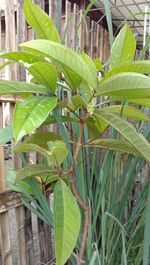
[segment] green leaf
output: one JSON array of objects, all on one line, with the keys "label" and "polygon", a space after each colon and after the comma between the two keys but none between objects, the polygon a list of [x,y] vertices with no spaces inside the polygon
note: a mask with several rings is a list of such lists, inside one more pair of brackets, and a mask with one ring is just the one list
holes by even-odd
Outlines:
[{"label": "green leaf", "polygon": [[45,157],[50,161],[50,152],[46,150],[47,149],[41,147],[38,145],[30,143],[20,143],[22,144],[16,145],[16,148],[15,146],[14,151],[19,152],[37,152],[39,153]]},{"label": "green leaf", "polygon": [[3,81],[0,81],[0,95],[11,94],[18,94],[20,95],[32,93],[39,93],[47,95],[47,90],[44,86],[40,85],[38,85],[22,82]]},{"label": "green leaf", "polygon": [[138,99],[128,99],[128,101],[136,104],[144,106],[150,108],[150,98],[140,98]]},{"label": "green leaf", "polygon": [[31,195],[35,193],[33,191],[29,184],[25,181],[19,181],[17,184],[16,181],[17,171],[13,170],[9,170],[6,174],[6,183],[7,187],[17,192],[29,194]]},{"label": "green leaf", "polygon": [[68,48],[61,44],[46,40],[34,40],[21,44],[21,48],[22,47],[28,50],[39,54],[52,59],[54,60],[62,66],[64,67],[68,67],[69,69],[73,71],[77,74],[90,85],[94,88],[98,85],[97,84],[94,79],[91,72],[90,72],[88,67],[80,55]]},{"label": "green leaf", "polygon": [[61,165],[66,158],[68,154],[68,151],[64,142],[62,141],[58,141],[52,142],[54,141],[49,141],[48,143],[48,147],[50,152],[51,160],[54,165],[58,167]]},{"label": "green leaf", "polygon": [[101,134],[107,129],[108,125],[108,123],[103,120],[101,120],[101,122],[98,128],[97,128],[95,120],[91,115],[91,117],[89,116],[86,120],[86,124],[88,128],[89,132],[90,138],[94,139],[100,136],[100,134]]},{"label": "green leaf", "polygon": [[0,148],[2,146],[13,139],[13,134],[12,125],[9,125],[4,128],[0,130]]},{"label": "green leaf", "polygon": [[81,55],[83,59],[87,65],[89,69],[89,70],[91,73],[95,82],[96,86],[98,86],[98,80],[97,73],[97,69],[94,63],[90,57],[84,52],[82,52]]},{"label": "green leaf", "polygon": [[64,265],[67,260],[70,256],[76,244],[80,228],[80,218],[81,220],[79,208],[75,199],[68,186],[61,180],[60,179],[55,186],[54,193],[54,228],[55,246],[56,264],[59,265]]},{"label": "green leaf", "polygon": [[[15,62],[17,62],[25,66],[27,66],[36,62],[44,62],[45,60],[45,59],[39,56],[32,53],[20,51],[16,52],[5,52],[2,54],[0,54],[0,58],[3,58],[11,60]],[[6,61],[5,65],[7,63]]]},{"label": "green leaf", "polygon": [[97,95],[113,96],[120,97],[123,99],[140,98],[144,98],[150,97],[150,85],[149,87],[150,82],[150,78],[142,74],[134,73],[128,73],[124,72],[126,73],[120,73],[113,76],[109,78],[105,81],[101,83],[100,84],[99,90],[97,91]]},{"label": "green leaf", "polygon": [[150,252],[150,228],[149,224],[150,216],[150,182],[149,185],[147,200],[147,204],[145,212],[145,222],[144,237],[144,242],[143,257],[143,265],[147,265],[149,264]]},{"label": "green leaf", "polygon": [[38,132],[33,134],[29,136],[24,140],[22,144],[33,144],[38,145],[43,148],[46,148],[48,151],[48,142],[51,141],[57,141],[55,140],[61,141],[62,139],[63,138],[59,135],[55,133],[46,131],[42,131],[44,132]]},{"label": "green leaf", "polygon": [[17,142],[24,136],[27,134],[33,133],[37,127],[38,128],[41,125],[48,116],[51,111],[56,107],[57,103],[57,99],[54,97],[49,98],[45,97],[33,97],[33,96],[28,98],[22,102],[17,102],[15,108],[14,112],[13,119],[14,137]]},{"label": "green leaf", "polygon": [[[43,124],[46,125],[57,123],[57,121],[55,115],[50,115],[45,121]],[[79,119],[67,116],[61,116],[62,122],[79,122]]]},{"label": "green leaf", "polygon": [[126,72],[135,72],[145,74],[150,74],[150,60],[137,60],[139,61],[134,61],[134,62],[122,65],[119,66],[109,71],[101,80],[101,82],[105,81],[105,80],[114,75],[119,73]]},{"label": "green leaf", "polygon": [[149,161],[150,161],[150,145],[141,133],[138,133],[134,127],[132,125],[122,118],[112,113],[111,113],[104,111],[100,110],[102,111],[98,111],[98,114],[94,113],[93,116],[97,122],[97,127],[99,128],[101,125],[101,120],[103,120],[108,123],[114,128],[128,141],[140,152],[143,157]]},{"label": "green leaf", "polygon": [[97,70],[101,72],[104,72],[104,70],[101,62],[99,58],[94,58],[96,59],[93,59],[94,64],[95,64]]},{"label": "green leaf", "polygon": [[79,86],[82,80],[81,76],[79,75],[74,71],[67,67],[63,66],[62,68],[61,66],[61,69],[64,75],[65,79],[67,82],[72,91],[76,91],[76,90]]},{"label": "green leaf", "polygon": [[131,154],[137,156],[141,156],[141,153],[137,151],[137,149],[132,145],[124,140],[108,139],[98,139],[93,141],[88,144],[88,147],[98,147],[111,150],[118,151],[118,152]]},{"label": "green leaf", "polygon": [[55,93],[57,82],[58,75],[57,74],[56,67],[51,64],[47,62],[37,62],[33,64],[28,68],[28,70],[37,81],[42,84],[46,87],[53,93]]},{"label": "green leaf", "polygon": [[[124,106],[123,109],[122,116],[124,116],[132,118],[138,120],[150,121],[149,116],[144,113],[140,110],[134,107],[130,106]],[[120,114],[122,110],[122,105],[113,105],[111,106],[110,106],[103,108],[103,110],[109,112],[113,113]]]},{"label": "green leaf", "polygon": [[81,107],[84,107],[82,108],[86,107],[87,104],[86,103],[83,98],[79,95],[76,95],[72,97],[73,110],[74,109],[75,110]]},{"label": "green leaf", "polygon": [[125,63],[131,62],[134,58],[136,47],[136,43],[135,38],[131,30],[127,24],[126,23],[119,33],[115,40],[111,50],[110,62],[111,68],[113,68]]},{"label": "green leaf", "polygon": [[56,42],[61,42],[60,36],[53,22],[49,16],[41,9],[38,6],[31,2],[31,0],[25,0],[24,3],[24,13],[28,24],[32,26],[36,32],[38,36],[38,38],[52,40]]},{"label": "green leaf", "polygon": [[38,164],[34,165],[29,165],[22,169],[17,171],[16,180],[17,181],[23,180],[24,179],[28,177],[38,177],[42,178],[44,176],[51,177],[52,175],[52,180],[54,181],[58,179],[59,177],[57,176],[58,177],[53,180],[53,176],[54,172],[56,176],[56,172],[57,171],[55,171],[51,169],[47,166],[41,165],[37,165]]}]

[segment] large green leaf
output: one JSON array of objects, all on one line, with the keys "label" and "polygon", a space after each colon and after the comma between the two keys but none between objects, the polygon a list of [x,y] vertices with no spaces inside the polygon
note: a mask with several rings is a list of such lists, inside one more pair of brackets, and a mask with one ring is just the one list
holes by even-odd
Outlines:
[{"label": "large green leaf", "polygon": [[0,95],[11,94],[20,94],[18,95],[33,93],[39,93],[47,95],[46,94],[48,93],[46,88],[45,87],[41,85],[37,85],[23,82],[19,82],[5,81],[0,81]]},{"label": "large green leaf", "polygon": [[135,53],[136,47],[136,43],[135,38],[131,30],[127,24],[126,23],[119,33],[115,40],[111,50],[110,62],[111,68],[117,67],[119,65],[130,62],[133,60]]},{"label": "large green leaf", "polygon": [[[62,122],[80,122],[80,120],[76,118],[68,116],[61,116]],[[55,115],[51,115],[45,120],[44,125],[49,125],[50,124],[57,123],[57,121]]]},{"label": "large green leaf", "polygon": [[112,139],[108,138],[110,139],[101,139],[95,140],[89,143],[88,146],[89,147],[98,147],[111,150],[118,151],[118,152],[132,154],[136,156],[141,156],[141,153],[137,151],[137,149],[132,145],[128,142],[124,140],[120,140]]},{"label": "large green leaf", "polygon": [[17,145],[16,145],[14,149],[14,151],[19,152],[37,152],[39,153],[48,159],[50,163],[50,152],[46,149],[36,144],[28,143],[22,143]]},{"label": "large green leaf", "polygon": [[[15,62],[17,62],[24,65],[25,66],[27,66],[36,62],[43,61],[45,61],[45,59],[39,56],[32,53],[20,51],[16,52],[5,52],[1,54],[0,53],[0,58],[3,58],[11,60]],[[26,63],[28,64],[25,64]]]},{"label": "large green leaf", "polygon": [[22,102],[17,102],[14,112],[13,119],[14,137],[16,141],[18,141],[24,136],[27,134],[33,133],[35,130],[37,128],[42,124],[49,114],[55,107],[57,104],[57,99],[54,97],[49,98],[47,97],[30,97],[28,98]]},{"label": "large green leaf", "polygon": [[[52,181],[52,182],[58,180],[59,176],[58,178],[58,174],[56,178],[56,171],[55,171],[51,169],[47,166],[41,165],[37,165],[38,164],[34,165],[29,165],[22,169],[17,171],[16,180],[17,181],[23,180],[24,179],[28,177],[38,177],[42,178],[44,176],[49,177],[49,182],[50,180],[50,176]],[[55,176],[54,178],[54,174],[55,172]]]},{"label": "large green leaf", "polygon": [[96,111],[93,115],[93,116],[97,122],[97,127],[99,128],[101,125],[101,120],[103,120],[108,123],[114,128],[136,148],[141,154],[143,157],[149,161],[150,161],[150,145],[147,141],[142,134],[138,133],[134,127],[129,123],[125,120],[119,116],[115,115],[115,114],[104,111],[101,110],[100,112],[99,110],[97,115]]},{"label": "large green leaf", "polygon": [[64,67],[68,67],[69,69],[73,71],[77,74],[90,85],[94,88],[96,88],[97,84],[90,71],[87,65],[81,57],[80,55],[68,48],[63,45],[47,40],[34,40],[21,44],[21,48],[22,47],[28,50],[44,56],[53,59],[62,66]]},{"label": "large green leaf", "polygon": [[47,62],[37,62],[33,64],[28,68],[28,70],[37,81],[42,84],[46,87],[53,93],[55,93],[57,82],[58,75],[57,74],[56,67],[51,64]]},{"label": "large green leaf", "polygon": [[134,99],[128,99],[128,101],[136,104],[144,106],[150,108],[150,98],[142,98],[136,99],[132,98]]},{"label": "large green leaf", "polygon": [[138,120],[150,121],[149,116],[144,113],[140,110],[134,107],[130,106],[124,106],[122,109],[122,105],[113,105],[103,108],[103,110],[109,112],[119,114],[122,112],[122,116],[125,116]]},{"label": "large green leaf", "polygon": [[12,125],[9,125],[4,128],[0,130],[0,148],[2,146],[13,139],[13,134]]},{"label": "large green leaf", "polygon": [[49,16],[41,9],[38,6],[31,2],[31,0],[25,0],[24,3],[24,11],[26,19],[29,25],[30,25],[33,27],[37,34],[40,39],[45,39],[52,40],[56,42],[61,42],[60,36],[53,22]]},{"label": "large green leaf", "polygon": [[75,199],[68,186],[61,180],[60,179],[55,186],[54,193],[54,226],[55,246],[56,264],[59,265],[64,265],[67,260],[70,256],[76,244],[80,228],[80,218],[81,220],[79,208]]},{"label": "large green leaf", "polygon": [[29,136],[24,140],[22,144],[32,144],[39,145],[39,146],[48,150],[48,142],[51,141],[57,141],[55,140],[61,141],[62,139],[63,138],[59,135],[55,133],[47,131],[41,131],[43,132],[38,132],[33,134]]},{"label": "large green leaf", "polygon": [[150,78],[142,74],[134,73],[130,73],[124,72],[126,73],[120,73],[113,76],[109,78],[105,81],[101,83],[100,84],[99,90],[97,91],[97,95],[113,96],[120,97],[123,99],[138,98],[145,98],[150,97]]},{"label": "large green leaf", "polygon": [[107,73],[101,80],[101,82],[105,81],[105,80],[114,75],[119,73],[126,72],[135,72],[145,74],[150,74],[150,60],[140,60],[136,61],[133,61],[135,62],[125,64],[123,65],[119,65],[118,67],[114,68]]}]

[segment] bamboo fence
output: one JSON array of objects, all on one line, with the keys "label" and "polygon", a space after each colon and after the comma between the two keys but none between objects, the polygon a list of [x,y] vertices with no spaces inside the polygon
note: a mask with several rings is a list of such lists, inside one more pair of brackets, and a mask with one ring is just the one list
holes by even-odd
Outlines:
[{"label": "bamboo fence", "polygon": [[[33,221],[33,216],[21,203],[20,199],[14,191],[7,190],[5,182],[6,161],[5,160],[4,148],[0,148],[0,265],[24,265],[47,264],[53,259],[53,253],[52,240],[53,236],[49,228],[39,220]],[[66,34],[65,42],[70,48],[75,49],[79,48],[85,51],[94,58],[99,58],[104,62],[106,61],[109,51],[108,31],[103,27],[102,20],[100,22],[100,16],[95,22],[92,18],[92,16],[88,16],[84,19],[82,15],[83,14],[83,10],[88,1],[80,1],[80,6],[72,1],[48,0],[50,1],[38,0],[34,0],[34,2],[41,6],[52,17],[60,31],[63,38]],[[14,5],[14,0],[5,0],[5,10],[0,10],[0,49],[8,51],[13,51],[18,49],[18,44],[27,40],[35,38],[35,34],[31,27],[27,26],[23,13],[23,0],[17,0],[17,5]],[[0,129],[5,125],[5,107],[7,103],[10,112],[8,124],[10,121],[11,123],[14,106],[19,97],[15,96],[0,97]],[[0,73],[0,79],[26,81],[26,72],[24,69],[13,64],[13,65],[6,67],[6,71]],[[13,167],[21,168],[21,162],[16,154],[12,154],[12,159]],[[16,241],[17,257],[14,258],[13,251],[12,234],[14,229],[16,232]],[[36,258],[36,252],[34,244],[34,233],[35,225],[37,230],[38,252],[38,258]],[[14,224],[12,225],[11,211],[14,211]],[[77,25],[81,23],[79,28],[77,31]]]}]

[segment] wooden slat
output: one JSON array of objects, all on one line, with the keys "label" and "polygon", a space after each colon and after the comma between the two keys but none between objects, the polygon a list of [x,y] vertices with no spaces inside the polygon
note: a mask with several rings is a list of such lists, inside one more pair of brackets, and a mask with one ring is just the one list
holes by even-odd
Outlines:
[{"label": "wooden slat", "polygon": [[4,265],[13,265],[12,257],[11,244],[10,236],[9,225],[8,212],[4,213],[3,212],[0,216],[0,248],[1,264]]},{"label": "wooden slat", "polygon": [[38,233],[39,241],[40,257],[40,262],[44,263],[44,264],[48,262],[48,261],[52,259],[52,246],[51,235],[51,231],[49,226],[39,219],[38,220]]},{"label": "wooden slat", "polygon": [[12,209],[21,205],[22,205],[22,203],[19,197],[19,194],[14,191],[7,190],[3,192],[0,192],[0,214],[8,211]]},{"label": "wooden slat", "polygon": [[[2,191],[6,189],[5,180],[5,166],[4,155],[4,151],[2,146],[0,149],[0,191]],[[0,103],[0,128],[4,127],[3,126],[3,110],[2,103]]]}]

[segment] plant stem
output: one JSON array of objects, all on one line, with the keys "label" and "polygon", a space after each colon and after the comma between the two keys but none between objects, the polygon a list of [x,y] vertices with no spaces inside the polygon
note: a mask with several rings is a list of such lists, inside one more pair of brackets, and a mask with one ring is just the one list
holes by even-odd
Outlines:
[{"label": "plant stem", "polygon": [[[69,171],[70,180],[70,184],[75,197],[78,203],[84,211],[85,215],[85,219],[83,229],[83,234],[80,251],[78,256],[77,257],[77,265],[81,265],[83,262],[83,258],[86,245],[87,236],[88,234],[89,216],[89,206],[87,205],[86,204],[80,196],[75,182],[74,171],[74,164],[72,164]],[[74,163],[76,163],[80,150],[82,146],[82,141],[84,129],[84,125],[86,117],[86,110],[83,111],[83,115],[81,121],[81,122],[78,139],[76,147],[73,158],[74,158]]]}]

